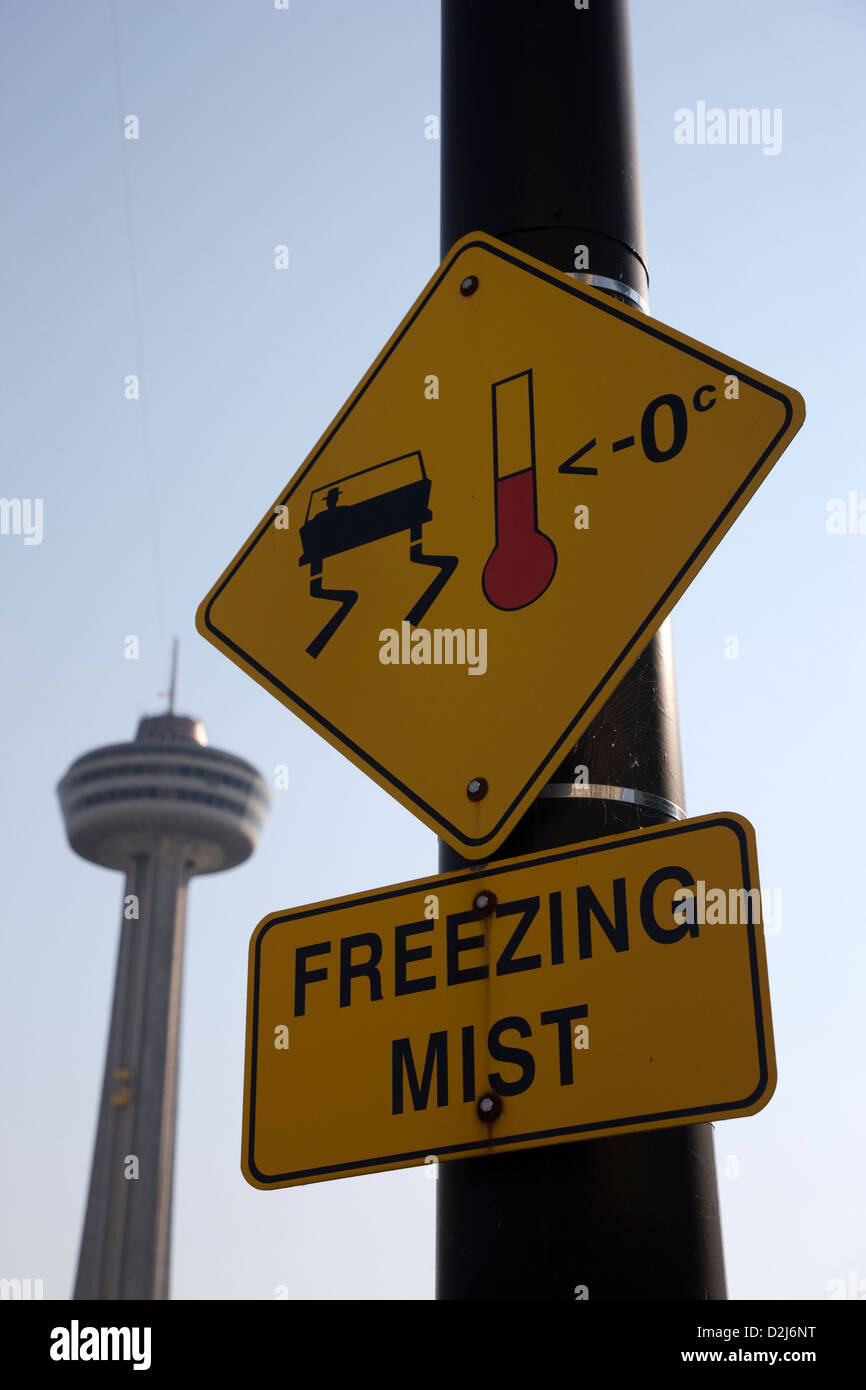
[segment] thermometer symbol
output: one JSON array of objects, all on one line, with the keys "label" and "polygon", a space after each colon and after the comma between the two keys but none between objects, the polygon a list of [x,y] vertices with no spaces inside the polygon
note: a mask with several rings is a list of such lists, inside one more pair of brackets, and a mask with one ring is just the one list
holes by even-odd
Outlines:
[{"label": "thermometer symbol", "polygon": [[537,507],[532,372],[529,370],[494,383],[492,387],[495,520],[496,524],[496,544],[483,570],[482,587],[486,599],[496,608],[509,611],[527,607],[539,598],[549,586],[556,568],[557,554],[553,542],[538,528]]}]

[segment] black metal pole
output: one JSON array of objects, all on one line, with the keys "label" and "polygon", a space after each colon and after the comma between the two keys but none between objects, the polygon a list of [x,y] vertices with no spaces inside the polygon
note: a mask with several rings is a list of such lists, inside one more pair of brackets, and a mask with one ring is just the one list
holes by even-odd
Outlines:
[{"label": "black metal pole", "polygon": [[[442,0],[442,252],[467,232],[483,230],[560,269],[574,274],[576,260],[597,285],[633,303],[646,302],[647,288],[627,0],[592,0],[587,9],[559,0]],[[725,1299],[726,1293],[711,1126],[702,1124],[441,1164],[437,1173],[437,1297],[441,1299]],[[494,858],[507,857],[669,820],[684,804],[672,652],[667,624],[621,683],[595,721]],[[587,767],[590,796],[570,796],[576,767]],[[440,867],[444,870],[466,862],[440,841]],[[597,602],[617,577],[600,575]]]}]

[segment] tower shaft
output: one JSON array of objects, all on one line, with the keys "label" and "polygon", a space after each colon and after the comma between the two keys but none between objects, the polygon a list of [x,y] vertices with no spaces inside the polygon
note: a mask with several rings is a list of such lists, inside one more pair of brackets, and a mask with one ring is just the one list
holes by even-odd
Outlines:
[{"label": "tower shaft", "polygon": [[153,852],[136,855],[127,873],[114,995],[88,1200],[74,1292],[74,1299],[165,1299],[168,1293],[172,1181],[187,880],[184,845],[167,837]]}]

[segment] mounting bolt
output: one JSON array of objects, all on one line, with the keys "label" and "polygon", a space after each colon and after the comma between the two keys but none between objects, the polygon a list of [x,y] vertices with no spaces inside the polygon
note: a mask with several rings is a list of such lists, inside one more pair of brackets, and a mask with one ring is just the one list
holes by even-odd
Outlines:
[{"label": "mounting bolt", "polygon": [[502,1112],[503,1107],[501,1097],[489,1091],[480,1097],[477,1104],[477,1113],[480,1119],[486,1122],[491,1123],[497,1119]]},{"label": "mounting bolt", "polygon": [[488,789],[488,784],[485,778],[472,778],[467,785],[466,793],[469,799],[473,801],[478,801],[482,799],[486,796]]},{"label": "mounting bolt", "polygon": [[471,295],[478,289],[478,278],[472,274],[463,279],[460,285],[460,292],[465,298]]},{"label": "mounting bolt", "polygon": [[497,899],[495,894],[487,890],[481,890],[476,895],[473,901],[473,908],[483,916],[489,916],[494,910],[497,903]]}]

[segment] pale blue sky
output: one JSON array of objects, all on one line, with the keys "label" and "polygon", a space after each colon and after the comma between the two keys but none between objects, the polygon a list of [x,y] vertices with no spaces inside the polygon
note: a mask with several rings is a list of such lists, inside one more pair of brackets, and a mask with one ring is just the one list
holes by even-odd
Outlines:
[{"label": "pale blue sky", "polygon": [[[287,13],[265,0],[116,0],[116,45],[109,0],[8,0],[1,14],[2,245],[2,496],[44,498],[43,544],[0,535],[0,616],[5,674],[2,725],[3,1045],[0,1276],[44,1278],[48,1297],[69,1296],[83,1214],[115,961],[122,879],[76,858],[65,843],[54,784],[79,752],[133,735],[139,714],[160,708],[172,635],[181,635],[180,707],[205,719],[212,742],[252,760],[271,781],[276,763],[291,767],[257,856],[237,871],[190,888],[175,1199],[173,1297],[269,1299],[282,1284],[293,1298],[430,1298],[433,1288],[434,1182],[420,1169],[263,1194],[246,1186],[239,1171],[246,953],[250,931],[266,912],[430,873],[437,859],[433,835],[193,632],[195,607],[360,378],[438,263],[439,143],[424,139],[425,116],[439,112],[439,18],[434,0],[293,0]],[[635,0],[633,30],[652,314],[798,389],[807,401],[807,424],[675,611],[674,627],[689,814],[737,810],[756,826],[763,887],[783,890],[783,929],[767,941],[780,1084],[761,1115],[715,1127],[727,1264],[732,1297],[823,1298],[828,1280],[866,1273],[862,1163],[863,834],[866,536],[826,533],[827,501],[866,489],[862,426],[863,69],[866,17],[859,2]],[[675,144],[674,111],[706,104],[782,109],[782,151]],[[274,244],[289,244],[291,270],[273,270]],[[142,400],[124,400],[123,378],[140,374]],[[140,116],[140,141],[121,138],[126,113]],[[123,660],[123,638],[140,637],[141,660]],[[739,660],[724,659],[727,636],[739,637]],[[739,1177],[724,1177],[727,1157],[738,1157]]]}]

